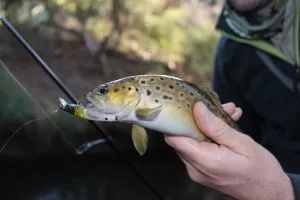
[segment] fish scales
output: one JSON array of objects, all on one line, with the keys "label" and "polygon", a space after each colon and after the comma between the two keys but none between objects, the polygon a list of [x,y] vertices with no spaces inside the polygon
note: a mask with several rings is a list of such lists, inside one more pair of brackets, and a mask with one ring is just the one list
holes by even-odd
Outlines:
[{"label": "fish scales", "polygon": [[167,134],[179,135],[191,137],[201,141],[205,140],[210,142],[200,131],[196,125],[193,115],[193,107],[196,102],[200,101],[204,103],[212,113],[219,117],[232,127],[238,130],[238,128],[231,118],[223,109],[216,93],[208,88],[203,87],[199,87],[176,77],[163,75],[136,75],[112,81],[98,86],[87,94],[83,100],[77,104],[68,104],[61,98],[61,108],[67,112],[82,118],[99,121],[119,121],[133,124],[132,133],[132,139],[135,147],[141,155],[146,151],[148,138],[144,128],[148,128],[154,130]]},{"label": "fish scales", "polygon": [[[143,75],[141,76],[137,76],[134,78],[129,78],[122,80],[124,81],[128,80],[137,82],[141,85],[136,87],[141,87],[145,90],[141,90],[145,96],[149,96],[149,99],[156,100],[164,100],[164,103],[178,103],[178,109],[186,109],[191,111],[195,103],[199,101],[203,102],[215,115],[219,117],[223,120],[229,125],[233,128],[238,129],[235,123],[232,119],[223,109],[216,93],[209,89],[204,87],[199,87],[192,83],[187,82],[172,76],[150,75]],[[179,107],[181,105],[183,107]]]}]

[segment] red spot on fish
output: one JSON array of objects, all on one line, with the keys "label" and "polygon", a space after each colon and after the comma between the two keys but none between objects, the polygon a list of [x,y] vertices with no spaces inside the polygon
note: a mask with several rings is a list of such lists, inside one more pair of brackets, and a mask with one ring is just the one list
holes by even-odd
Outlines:
[{"label": "red spot on fish", "polygon": [[180,97],[184,97],[184,93],[180,93]]}]

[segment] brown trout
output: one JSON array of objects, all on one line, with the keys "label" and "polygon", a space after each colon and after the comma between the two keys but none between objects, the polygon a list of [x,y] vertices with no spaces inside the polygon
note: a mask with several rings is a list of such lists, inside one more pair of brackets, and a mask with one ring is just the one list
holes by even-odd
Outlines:
[{"label": "brown trout", "polygon": [[76,104],[69,104],[60,97],[60,108],[65,111],[78,117],[90,120],[101,121],[117,121],[131,123],[133,124],[132,131],[132,138],[134,146],[141,156],[144,154],[147,148],[148,137],[144,128],[148,128],[166,134],[178,135],[190,137],[200,141],[211,141],[201,133],[195,123],[192,110],[195,103],[199,101],[203,102],[208,108],[213,113],[224,121],[233,128],[238,129],[235,123],[229,115],[223,110],[217,94],[213,91],[207,88],[197,86],[176,77],[163,75],[136,75],[127,77],[103,84],[98,86],[87,94],[84,99]]}]

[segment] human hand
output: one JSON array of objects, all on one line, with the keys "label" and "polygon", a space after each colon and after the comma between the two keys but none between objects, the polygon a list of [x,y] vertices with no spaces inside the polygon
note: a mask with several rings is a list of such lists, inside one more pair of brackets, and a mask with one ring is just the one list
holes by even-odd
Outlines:
[{"label": "human hand", "polygon": [[[219,144],[204,142],[199,142],[191,138],[176,136],[165,136],[165,141],[177,151],[184,163],[191,179],[196,182],[213,188],[237,199],[250,200],[264,200],[268,199],[277,200],[292,200],[295,198],[290,180],[284,172],[276,158],[268,151],[248,136],[233,129],[209,111],[203,103],[197,102],[193,109],[195,120],[201,132]],[[235,108],[234,104],[227,105],[223,106],[225,111],[230,114],[232,118],[236,120],[241,116],[242,112],[239,108]]]}]

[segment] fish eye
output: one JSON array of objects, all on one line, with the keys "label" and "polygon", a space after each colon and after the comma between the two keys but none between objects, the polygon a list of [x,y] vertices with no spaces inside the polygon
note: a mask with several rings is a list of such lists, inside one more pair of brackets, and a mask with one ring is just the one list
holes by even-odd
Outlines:
[{"label": "fish eye", "polygon": [[108,92],[108,88],[100,88],[98,91],[99,93],[103,95],[107,93]]}]

